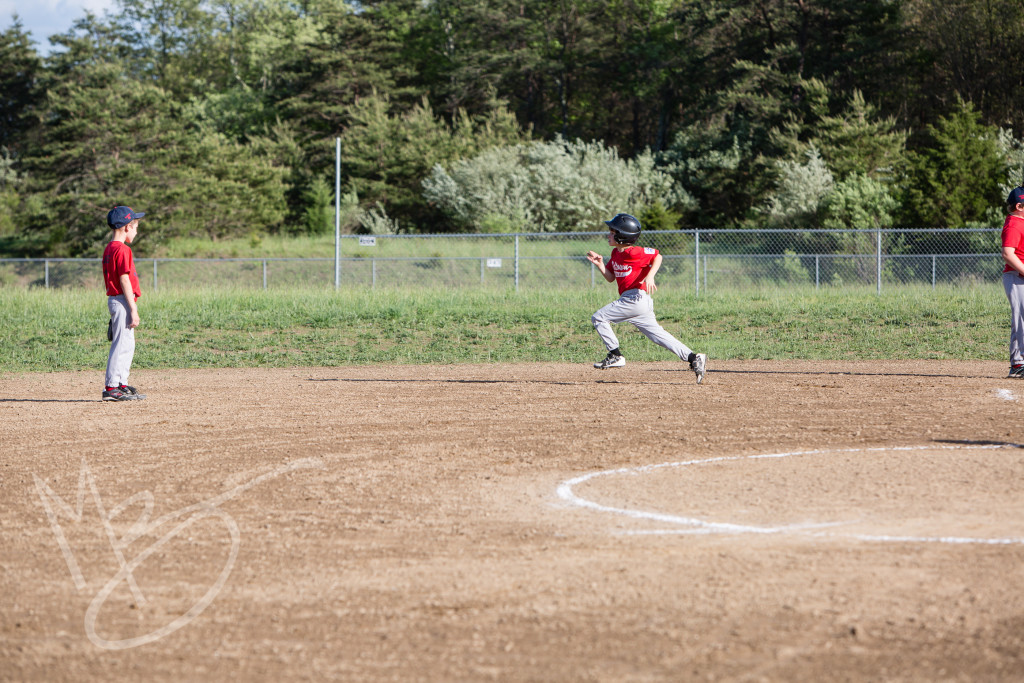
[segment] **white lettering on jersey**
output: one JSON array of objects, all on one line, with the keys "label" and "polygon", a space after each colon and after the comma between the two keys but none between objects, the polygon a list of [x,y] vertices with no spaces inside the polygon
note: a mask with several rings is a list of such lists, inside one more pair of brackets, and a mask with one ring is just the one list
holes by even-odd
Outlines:
[{"label": "white lettering on jersey", "polygon": [[624,278],[629,276],[632,272],[632,267],[628,265],[618,263],[613,261],[612,266],[615,273],[615,277],[620,278]]}]

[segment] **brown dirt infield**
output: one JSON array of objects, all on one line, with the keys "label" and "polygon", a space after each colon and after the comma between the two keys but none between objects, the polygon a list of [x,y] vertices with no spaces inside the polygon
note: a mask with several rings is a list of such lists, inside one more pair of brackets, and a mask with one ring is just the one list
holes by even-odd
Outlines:
[{"label": "brown dirt infield", "polygon": [[133,403],[101,403],[97,372],[0,376],[0,679],[21,681],[356,680],[648,681],[653,680],[1024,680],[1024,461],[1024,382],[1004,379],[1005,364],[992,362],[714,362],[703,387],[677,363],[636,363],[606,373],[566,364],[138,371],[131,379],[149,398]]}]

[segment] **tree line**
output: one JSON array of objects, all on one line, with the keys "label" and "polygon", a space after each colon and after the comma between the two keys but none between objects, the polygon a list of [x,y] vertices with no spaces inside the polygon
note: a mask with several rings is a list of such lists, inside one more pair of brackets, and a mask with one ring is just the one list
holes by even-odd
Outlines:
[{"label": "tree line", "polygon": [[[1024,101],[1015,96],[1024,74],[1024,16],[1017,1],[917,0],[168,0],[119,0],[114,11],[74,18],[65,34],[32,37],[15,16],[0,36],[0,255],[93,255],[106,238],[105,212],[120,203],[149,213],[143,253],[165,238],[202,236],[214,240],[256,234],[314,234],[334,230],[335,138],[341,138],[342,218],[346,232],[550,231],[600,229],[599,219],[628,209],[650,228],[850,228],[991,226],[1000,224],[1005,193],[1024,180]],[[54,48],[44,58],[32,42],[45,37]]]}]

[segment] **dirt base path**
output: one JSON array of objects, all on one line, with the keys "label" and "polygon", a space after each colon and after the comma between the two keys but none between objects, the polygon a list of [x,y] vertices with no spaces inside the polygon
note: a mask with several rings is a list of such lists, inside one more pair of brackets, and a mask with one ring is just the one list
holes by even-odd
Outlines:
[{"label": "dirt base path", "polygon": [[585,365],[419,366],[265,370],[137,371],[131,379],[149,399],[131,403],[101,403],[96,372],[0,377],[0,679],[36,681],[323,680],[1019,680],[1024,677],[1024,443],[1024,382],[1004,379],[1005,364],[989,362],[720,362],[713,361],[703,387],[677,363],[637,363],[602,373]]}]

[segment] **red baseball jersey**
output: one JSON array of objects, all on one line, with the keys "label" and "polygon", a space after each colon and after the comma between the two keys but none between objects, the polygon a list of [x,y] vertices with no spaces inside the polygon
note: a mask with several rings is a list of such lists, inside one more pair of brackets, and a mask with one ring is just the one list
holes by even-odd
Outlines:
[{"label": "red baseball jersey", "polygon": [[115,240],[109,243],[105,249],[102,259],[103,276],[108,296],[115,296],[127,293],[121,291],[120,275],[125,274],[129,275],[135,301],[142,295],[131,249],[123,242]]},{"label": "red baseball jersey", "polygon": [[[1007,216],[1006,220],[1002,229],[1002,247],[1013,247],[1017,256],[1024,261],[1024,218],[1013,216]],[[1007,263],[1003,272],[1012,272],[1014,269]]]},{"label": "red baseball jersey", "polygon": [[623,249],[614,249],[608,264],[615,276],[620,296],[624,292],[631,289],[640,289],[647,292],[646,284],[642,282],[648,274],[653,263],[659,252],[655,248],[631,246]]}]

